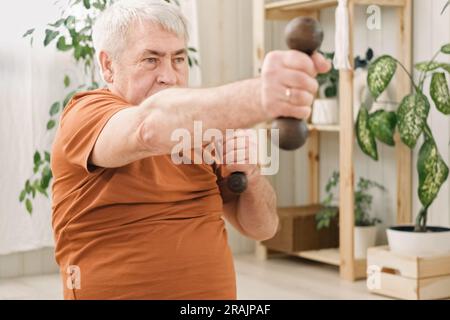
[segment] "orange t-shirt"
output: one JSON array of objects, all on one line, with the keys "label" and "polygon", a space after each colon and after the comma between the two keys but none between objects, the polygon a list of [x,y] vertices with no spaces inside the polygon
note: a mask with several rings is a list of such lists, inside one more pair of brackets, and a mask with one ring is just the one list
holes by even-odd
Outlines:
[{"label": "orange t-shirt", "polygon": [[156,156],[143,159],[119,168],[109,169],[88,166],[88,158],[103,127],[116,112],[132,106],[106,89],[100,89],[75,95],[63,112],[52,150],[52,170],[54,178],[52,189],[53,228],[56,245],[55,252],[61,271],[65,299],[236,299],[236,287],[234,267],[223,218],[223,201],[217,182],[221,178],[214,165],[174,165],[169,156]]}]

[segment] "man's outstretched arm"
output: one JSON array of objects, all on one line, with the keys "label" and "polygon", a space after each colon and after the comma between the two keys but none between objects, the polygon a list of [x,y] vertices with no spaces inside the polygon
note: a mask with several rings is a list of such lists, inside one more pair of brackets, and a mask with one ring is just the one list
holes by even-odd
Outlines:
[{"label": "man's outstretched arm", "polygon": [[[310,57],[298,51],[276,51],[268,54],[264,61],[261,78],[246,80],[214,88],[200,89],[185,89],[177,88],[164,90],[146,99],[141,105],[120,111],[109,120],[99,136],[90,157],[90,164],[102,167],[119,167],[149,156],[169,154],[177,142],[171,140],[171,135],[175,129],[184,128],[193,133],[194,121],[201,121],[204,129],[214,128],[220,130],[250,127],[260,122],[282,116],[300,118],[307,118],[310,113],[310,106],[318,87],[315,77],[322,70],[327,70],[329,64],[319,53]],[[291,91],[291,97],[287,100],[285,93],[288,87]]]}]

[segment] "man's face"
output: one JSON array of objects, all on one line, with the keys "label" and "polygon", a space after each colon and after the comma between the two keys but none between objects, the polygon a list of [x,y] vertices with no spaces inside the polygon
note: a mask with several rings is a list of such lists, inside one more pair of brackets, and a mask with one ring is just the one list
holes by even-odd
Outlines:
[{"label": "man's face", "polygon": [[111,90],[124,98],[130,103],[137,105],[150,96],[162,90],[172,87],[186,87],[188,83],[188,69],[186,45],[185,40],[170,32],[166,31],[156,24],[150,23],[137,23],[129,33],[127,45],[112,64],[112,83],[109,83]]}]

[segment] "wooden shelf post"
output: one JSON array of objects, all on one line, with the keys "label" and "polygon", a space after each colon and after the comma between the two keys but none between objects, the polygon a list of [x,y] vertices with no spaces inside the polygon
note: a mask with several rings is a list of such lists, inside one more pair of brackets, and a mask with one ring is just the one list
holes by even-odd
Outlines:
[{"label": "wooden shelf post", "polygon": [[[397,185],[397,224],[406,224],[412,222],[412,153],[410,149],[401,142],[397,133],[396,142],[396,153]],[[397,8],[397,13],[399,22],[398,43],[397,54],[398,58],[407,70],[411,70],[412,66],[412,0],[405,0],[405,6]],[[409,77],[404,72],[400,72],[397,91],[397,100],[399,100],[404,96],[411,92],[411,85]]]}]

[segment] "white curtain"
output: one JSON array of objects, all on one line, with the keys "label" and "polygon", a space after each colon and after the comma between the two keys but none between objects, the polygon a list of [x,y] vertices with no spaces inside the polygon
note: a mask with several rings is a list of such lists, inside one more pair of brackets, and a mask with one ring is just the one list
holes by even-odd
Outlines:
[{"label": "white curtain", "polygon": [[0,39],[0,151],[0,254],[29,250],[54,245],[51,229],[51,217],[50,200],[38,195],[33,202],[34,210],[31,216],[19,201],[19,193],[26,179],[32,176],[33,150],[49,150],[53,133],[47,133],[46,123],[49,118],[48,110],[51,104],[61,98],[65,92],[63,84],[64,74],[74,74],[74,67],[69,56],[60,54],[53,48],[43,48],[42,38],[36,37],[32,49],[29,39],[23,39],[22,35],[28,28],[37,27],[42,30],[46,23],[57,19],[60,11],[58,7],[53,5],[54,0],[31,1],[27,0],[17,0],[3,3],[0,12],[0,29],[2,33]]},{"label": "white curtain", "polygon": [[[65,89],[63,83],[64,74],[69,74],[75,87],[82,78],[81,67],[76,68],[69,54],[58,53],[53,45],[43,49],[42,37],[35,37],[32,49],[29,44],[29,39],[22,39],[23,32],[33,27],[39,30],[38,35],[42,35],[46,23],[55,21],[59,16],[61,8],[54,4],[55,0],[32,1],[28,0],[17,0],[0,3],[0,147],[0,255],[14,252],[31,250],[54,245],[51,224],[51,205],[50,200],[38,194],[33,202],[33,212],[30,216],[19,199],[19,194],[25,181],[32,176],[34,150],[49,150],[55,132],[48,133],[45,126],[49,118],[49,108],[53,102],[61,100],[70,89]],[[195,0],[182,0],[183,10],[189,19],[191,27],[191,46],[198,48],[198,36]],[[194,68],[191,73],[191,85],[198,86],[201,82],[199,68]],[[62,0],[61,5],[67,3]]]}]

